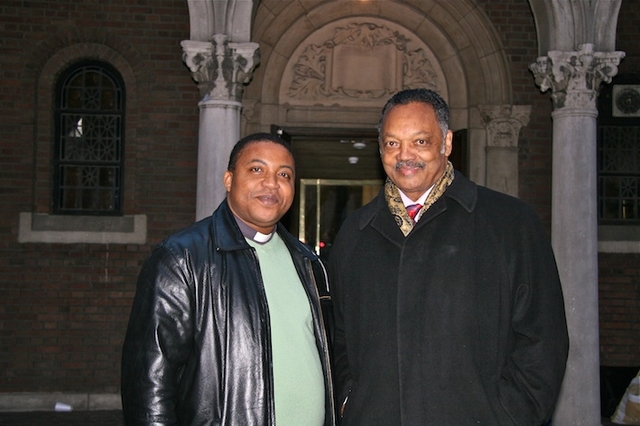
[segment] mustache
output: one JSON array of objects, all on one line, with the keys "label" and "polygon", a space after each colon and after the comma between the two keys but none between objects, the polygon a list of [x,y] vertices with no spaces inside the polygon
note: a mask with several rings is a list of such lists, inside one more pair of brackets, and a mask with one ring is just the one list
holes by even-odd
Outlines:
[{"label": "mustache", "polygon": [[398,161],[395,166],[395,170],[398,170],[405,167],[412,168],[416,168],[423,169],[426,167],[426,163],[409,160],[405,160],[407,161]]}]

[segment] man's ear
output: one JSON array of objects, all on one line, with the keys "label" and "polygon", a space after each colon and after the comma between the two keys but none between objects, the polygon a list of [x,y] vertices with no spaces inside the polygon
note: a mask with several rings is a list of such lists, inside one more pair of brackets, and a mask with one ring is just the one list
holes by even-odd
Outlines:
[{"label": "man's ear", "polygon": [[231,171],[228,170],[224,172],[223,178],[223,182],[227,193],[231,191],[230,190],[232,184],[233,174]]},{"label": "man's ear", "polygon": [[453,133],[451,130],[448,130],[445,139],[443,147],[443,152],[441,153],[445,154],[445,156],[449,157],[452,151],[452,147]]}]

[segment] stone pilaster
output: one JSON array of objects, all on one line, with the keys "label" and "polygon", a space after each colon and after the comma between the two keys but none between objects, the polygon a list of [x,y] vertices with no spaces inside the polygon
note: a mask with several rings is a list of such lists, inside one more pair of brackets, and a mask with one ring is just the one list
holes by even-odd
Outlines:
[{"label": "stone pilaster", "polygon": [[244,84],[250,81],[253,71],[259,60],[259,47],[257,43],[231,43],[226,34],[215,34],[210,42],[186,40],[181,43],[183,50],[183,60],[190,70],[194,80],[198,85],[202,99],[199,104],[200,112],[196,220],[209,216],[226,195],[222,179],[232,147],[240,137],[240,126],[241,102]]},{"label": "stone pilaster", "polygon": [[570,350],[564,382],[552,424],[560,426],[578,424],[588,426],[600,425],[599,366],[597,214],[597,153],[596,104],[599,86],[603,82],[608,83],[617,72],[617,66],[624,52],[594,52],[591,44],[583,44],[574,52],[550,51],[546,57],[540,57],[530,68],[543,92],[552,88],[553,112],[552,221],[552,242],[557,260],[564,293],[570,341]]},{"label": "stone pilaster", "polygon": [[481,119],[487,134],[487,144],[486,149],[487,159],[486,186],[513,196],[518,196],[518,142],[520,129],[528,124],[531,106],[493,105],[478,105]]}]

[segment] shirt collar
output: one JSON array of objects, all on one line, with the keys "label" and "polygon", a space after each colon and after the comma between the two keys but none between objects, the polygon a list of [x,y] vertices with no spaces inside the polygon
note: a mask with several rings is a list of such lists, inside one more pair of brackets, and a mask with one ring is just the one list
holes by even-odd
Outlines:
[{"label": "shirt collar", "polygon": [[410,206],[408,205],[419,204],[424,205],[425,202],[428,196],[432,190],[434,186],[432,185],[424,194],[415,201],[411,200],[410,198],[403,193],[403,191],[398,188],[401,197],[404,205],[406,206],[404,207]]},{"label": "shirt collar", "polygon": [[257,231],[251,227],[239,218],[234,215],[234,217],[244,237],[253,241],[259,244],[265,244],[270,241],[274,233],[272,232],[268,234],[264,234]]}]

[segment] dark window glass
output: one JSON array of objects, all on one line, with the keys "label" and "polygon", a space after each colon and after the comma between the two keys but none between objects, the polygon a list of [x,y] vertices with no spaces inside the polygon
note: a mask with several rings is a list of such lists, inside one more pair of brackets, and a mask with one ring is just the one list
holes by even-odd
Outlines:
[{"label": "dark window glass", "polygon": [[91,62],[75,65],[62,75],[58,81],[55,117],[56,127],[54,169],[54,213],[69,214],[122,214],[124,118],[124,85],[117,71],[107,64]]},{"label": "dark window glass", "polygon": [[615,224],[636,223],[640,222],[640,127],[634,126],[601,125],[599,129],[598,146],[598,210],[600,224]]}]

